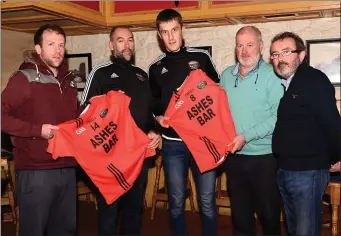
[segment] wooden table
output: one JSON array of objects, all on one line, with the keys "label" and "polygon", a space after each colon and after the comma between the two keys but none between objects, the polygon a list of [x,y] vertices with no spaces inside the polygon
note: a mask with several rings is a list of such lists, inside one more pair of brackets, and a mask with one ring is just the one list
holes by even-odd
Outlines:
[{"label": "wooden table", "polygon": [[340,232],[339,226],[340,228],[339,221],[339,216],[340,198],[340,189],[341,183],[339,182],[329,182],[325,192],[330,196],[332,208],[332,235],[334,236],[339,235],[339,230]]}]

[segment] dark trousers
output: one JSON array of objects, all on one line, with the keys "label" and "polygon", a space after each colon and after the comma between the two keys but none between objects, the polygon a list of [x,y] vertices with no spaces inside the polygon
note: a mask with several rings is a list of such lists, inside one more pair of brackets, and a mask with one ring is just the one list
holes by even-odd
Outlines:
[{"label": "dark trousers", "polygon": [[118,235],[124,235],[135,236],[140,235],[144,202],[144,198],[148,174],[149,164],[145,161],[144,165],[139,176],[136,180],[131,189],[112,204],[108,205],[102,195],[99,193],[97,198],[98,200],[98,227],[99,235],[105,235],[109,236]]},{"label": "dark trousers", "polygon": [[264,235],[280,235],[281,231],[280,224],[280,196],[276,181],[277,173],[277,163],[275,158],[272,154],[252,156],[236,154],[228,157],[225,164],[227,175],[227,186],[231,204],[233,226],[234,226],[234,235],[256,235],[254,212],[256,214],[261,224]]},{"label": "dark trousers", "polygon": [[168,191],[169,207],[169,211],[171,223],[171,227],[172,235],[177,236],[187,236],[185,218],[185,212],[186,188],[189,166],[191,168],[196,187],[198,202],[202,223],[201,222],[202,235],[207,236],[215,236],[217,233],[217,213],[215,193],[216,171],[212,170],[204,173],[200,173],[199,169],[194,160],[189,150],[184,142],[167,140],[163,139],[163,148],[162,152],[163,158],[163,163],[165,174],[165,179]]},{"label": "dark trousers", "polygon": [[77,200],[76,177],[74,168],[60,168],[62,169],[42,170],[25,170],[17,171],[17,195],[19,210],[19,235],[22,236],[28,235],[29,236],[36,235],[34,236],[52,235],[61,236],[59,235],[67,236],[76,234],[76,208]]},{"label": "dark trousers", "polygon": [[330,177],[329,169],[301,171],[295,171],[279,169],[278,174],[278,183],[284,204],[287,231],[288,235],[305,236],[316,236],[321,235],[322,213],[322,198]]}]

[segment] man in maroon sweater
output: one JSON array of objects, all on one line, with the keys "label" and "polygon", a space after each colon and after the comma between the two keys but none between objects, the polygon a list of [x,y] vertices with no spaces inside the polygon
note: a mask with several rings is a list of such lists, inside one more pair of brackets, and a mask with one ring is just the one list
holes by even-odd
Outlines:
[{"label": "man in maroon sweater", "polygon": [[10,78],[1,96],[1,129],[12,136],[14,162],[17,175],[17,197],[20,214],[19,221],[19,235],[74,235],[76,231],[76,178],[75,171],[76,161],[71,157],[64,157],[54,160],[50,154],[46,152],[49,138],[53,138],[53,130],[58,129],[55,125],[75,118],[77,114],[77,91],[72,74],[67,72],[68,68],[67,64],[64,60],[65,46],[65,32],[57,25],[44,25],[34,34],[35,52],[27,58]]}]

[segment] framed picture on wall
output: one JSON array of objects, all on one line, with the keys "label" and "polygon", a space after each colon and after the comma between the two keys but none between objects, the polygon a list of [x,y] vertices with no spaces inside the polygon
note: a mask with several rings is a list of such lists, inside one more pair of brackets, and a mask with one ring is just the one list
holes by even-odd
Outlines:
[{"label": "framed picture on wall", "polygon": [[335,86],[340,86],[341,83],[340,78],[340,43],[341,41],[339,37],[334,39],[312,40],[306,40],[307,48],[307,57],[309,65],[324,72]]},{"label": "framed picture on wall", "polygon": [[81,53],[79,54],[65,54],[65,58],[68,62],[69,70],[73,71],[73,74],[78,77],[76,79],[78,91],[81,92],[83,91],[87,76],[88,76],[92,68],[92,60],[91,53]]}]

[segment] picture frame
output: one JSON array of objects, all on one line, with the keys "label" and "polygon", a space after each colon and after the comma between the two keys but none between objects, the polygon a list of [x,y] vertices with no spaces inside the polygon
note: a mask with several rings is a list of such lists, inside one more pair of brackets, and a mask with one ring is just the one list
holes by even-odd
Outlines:
[{"label": "picture frame", "polygon": [[205,50],[208,51],[208,52],[212,58],[212,46],[199,46],[197,47],[192,47],[192,48]]},{"label": "picture frame", "polygon": [[92,69],[92,54],[90,53],[81,53],[77,54],[65,54],[65,60],[67,60],[70,72],[71,70],[76,77],[77,75],[76,82],[78,92],[82,92],[84,88],[86,80],[89,74]]},{"label": "picture frame", "polygon": [[328,77],[333,85],[339,87],[341,83],[340,78],[340,48],[341,38],[333,38],[331,39],[324,39],[310,40],[306,40],[307,50],[307,60],[309,65],[324,72]]}]

